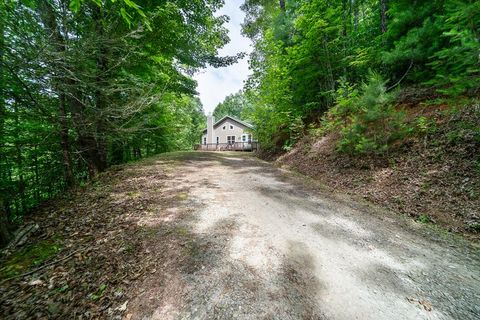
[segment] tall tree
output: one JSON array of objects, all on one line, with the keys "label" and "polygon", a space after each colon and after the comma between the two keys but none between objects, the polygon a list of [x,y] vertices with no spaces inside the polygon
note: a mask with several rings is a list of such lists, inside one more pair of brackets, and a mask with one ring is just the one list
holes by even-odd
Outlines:
[{"label": "tall tree", "polygon": [[245,112],[250,108],[250,103],[244,93],[240,91],[236,93],[229,95],[225,98],[223,102],[219,103],[215,108],[213,114],[216,119],[220,119],[228,115],[237,118],[241,120],[245,120],[246,114]]},{"label": "tall tree", "polygon": [[335,105],[340,84],[346,82],[358,86],[370,79],[372,83],[384,83],[371,75],[369,70],[376,70],[389,81],[385,86],[390,89],[403,85],[435,85],[437,90],[443,93],[478,93],[479,81],[478,55],[480,8],[475,0],[438,0],[430,1],[386,0],[311,1],[293,0],[285,2],[285,10],[275,2],[263,0],[247,0],[242,7],[246,14],[242,32],[254,41],[254,49],[249,60],[252,74],[246,83],[245,90],[253,104],[252,118],[256,125],[258,137],[265,148],[289,148],[303,125],[318,121]]},{"label": "tall tree", "polygon": [[[0,181],[5,181],[6,175],[4,164],[5,163],[3,149],[4,151],[3,144],[4,130],[6,114],[5,105],[5,68],[4,64],[5,40],[5,26],[6,12],[7,8],[5,2],[1,1],[0,4]],[[4,185],[0,185],[0,246],[3,246],[10,238],[9,226],[6,208],[5,209],[4,196],[6,195],[6,191]]]},{"label": "tall tree", "polygon": [[229,41],[224,25],[226,18],[214,14],[223,4],[222,0],[180,1],[121,1],[62,0],[58,1],[2,1],[0,51],[0,201],[0,233],[4,233],[5,219],[16,221],[22,214],[36,205],[78,182],[92,177],[114,163],[120,163],[160,152],[190,148],[198,141],[196,137],[204,123],[201,105],[196,97],[196,83],[191,77],[194,72],[209,65],[225,66],[235,62],[241,55],[220,57],[217,51]]},{"label": "tall tree", "polygon": [[387,16],[388,4],[388,0],[379,0],[380,10],[380,21],[381,31],[382,33],[386,33],[387,31]]},{"label": "tall tree", "polygon": [[[63,158],[64,176],[65,184],[70,187],[75,183],[71,154],[69,139],[69,132],[67,116],[67,94],[65,91],[64,84],[68,82],[68,78],[60,74],[56,76],[56,82],[52,84],[58,96],[58,112],[60,128],[61,145]],[[57,18],[51,3],[47,1],[42,1],[37,8],[37,9],[44,25],[47,29],[50,36],[51,48],[53,55],[60,57],[59,62],[60,66],[56,65],[52,65],[53,70],[58,70],[66,64],[65,57],[66,45],[64,37],[61,33],[60,27],[57,23]]]}]

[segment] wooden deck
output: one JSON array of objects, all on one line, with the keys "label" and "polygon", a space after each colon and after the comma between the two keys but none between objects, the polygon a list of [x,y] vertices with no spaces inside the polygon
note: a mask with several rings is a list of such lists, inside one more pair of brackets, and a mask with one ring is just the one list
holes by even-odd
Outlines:
[{"label": "wooden deck", "polygon": [[257,151],[259,146],[258,143],[259,142],[255,142],[251,141],[253,142],[244,142],[226,143],[200,144],[195,146],[195,150],[210,151]]}]

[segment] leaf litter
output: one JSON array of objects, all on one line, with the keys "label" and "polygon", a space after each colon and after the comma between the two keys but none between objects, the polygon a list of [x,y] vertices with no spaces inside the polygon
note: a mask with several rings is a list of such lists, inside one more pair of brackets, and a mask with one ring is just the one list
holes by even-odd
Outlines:
[{"label": "leaf litter", "polygon": [[122,319],[127,308],[130,296],[135,286],[149,276],[162,277],[162,269],[170,264],[169,259],[173,259],[180,254],[172,252],[177,250],[178,225],[188,209],[177,206],[179,196],[184,198],[188,191],[185,187],[173,184],[167,185],[168,181],[179,174],[175,170],[176,159],[169,159],[168,155],[161,158],[155,157],[137,163],[114,167],[98,176],[96,180],[66,196],[55,199],[39,208],[35,214],[26,218],[26,223],[37,223],[39,227],[19,250],[46,241],[61,239],[61,249],[42,264],[26,269],[27,273],[17,272],[12,275],[3,272],[19,251],[3,254],[0,261],[0,296],[0,318],[5,319],[28,319],[75,318],[82,319],[103,318]]}]

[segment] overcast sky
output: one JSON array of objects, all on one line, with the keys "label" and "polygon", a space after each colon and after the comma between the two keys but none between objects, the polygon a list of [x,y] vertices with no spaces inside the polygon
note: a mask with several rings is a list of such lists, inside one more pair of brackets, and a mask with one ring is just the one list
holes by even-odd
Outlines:
[{"label": "overcast sky", "polygon": [[[197,91],[202,102],[205,113],[213,112],[216,105],[223,101],[226,96],[239,90],[243,87],[243,81],[246,80],[249,74],[248,65],[248,56],[231,66],[223,68],[216,68],[210,67],[203,70],[194,77],[198,83]],[[234,55],[240,52],[247,52],[248,55],[251,51],[251,41],[241,35],[241,24],[244,18],[244,14],[240,7],[244,0],[226,0],[224,6],[218,13],[219,15],[224,14],[230,16],[230,21],[226,26],[229,31],[230,43],[220,50],[220,55]]]}]

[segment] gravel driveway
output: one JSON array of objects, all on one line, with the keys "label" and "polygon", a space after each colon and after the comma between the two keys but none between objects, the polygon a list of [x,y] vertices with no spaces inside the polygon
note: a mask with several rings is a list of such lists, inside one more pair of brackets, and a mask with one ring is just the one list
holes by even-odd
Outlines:
[{"label": "gravel driveway", "polygon": [[177,154],[175,172],[167,183],[173,190],[187,190],[179,196],[176,210],[185,211],[178,225],[191,235],[193,245],[188,248],[191,259],[179,261],[161,282],[152,277],[148,279],[135,299],[130,302],[127,318],[134,319],[409,319],[480,319],[480,252],[465,241],[402,217],[376,208],[357,199],[332,193],[314,182],[261,161],[246,153],[217,153],[191,152]]}]

